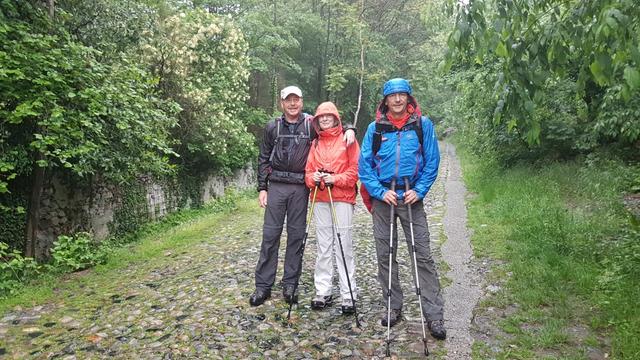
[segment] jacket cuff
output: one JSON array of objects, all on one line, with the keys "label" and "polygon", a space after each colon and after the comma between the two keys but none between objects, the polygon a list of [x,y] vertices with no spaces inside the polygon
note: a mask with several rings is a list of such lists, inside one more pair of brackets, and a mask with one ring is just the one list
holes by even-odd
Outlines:
[{"label": "jacket cuff", "polygon": [[358,136],[357,135],[357,128],[355,127],[351,124],[343,124],[343,133],[347,131],[348,130],[350,130],[354,131],[354,135]]}]

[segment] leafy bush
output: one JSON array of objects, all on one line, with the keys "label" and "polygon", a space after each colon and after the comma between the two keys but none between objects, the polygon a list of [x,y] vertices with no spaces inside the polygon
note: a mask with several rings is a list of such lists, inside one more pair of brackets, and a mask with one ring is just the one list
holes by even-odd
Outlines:
[{"label": "leafy bush", "polygon": [[[0,2],[0,92],[2,99],[0,106],[0,193],[9,191],[9,184],[27,176],[37,167],[62,169],[66,172],[85,178],[98,173],[113,182],[120,183],[128,180],[140,173],[164,173],[171,170],[167,158],[174,155],[168,131],[176,125],[175,113],[179,110],[175,102],[159,99],[155,94],[155,80],[135,62],[126,58],[119,64],[105,64],[100,61],[100,52],[73,41],[71,35],[49,23],[46,15],[30,2]],[[45,23],[35,27],[36,18]]]},{"label": "leafy bush", "polygon": [[71,236],[59,236],[51,252],[52,260],[52,266],[56,269],[62,271],[75,271],[85,269],[93,266],[104,261],[106,257],[103,252],[99,252],[97,246],[89,233],[81,232]]},{"label": "leafy bush", "polygon": [[253,137],[248,133],[240,115],[248,97],[247,92],[248,67],[247,44],[243,35],[231,20],[202,10],[195,10],[170,16],[162,20],[156,29],[143,34],[142,60],[160,80],[158,88],[164,98],[179,105],[182,110],[178,115],[179,126],[174,129],[172,135],[177,141],[176,150],[180,155],[182,163],[194,168],[227,171],[240,168],[257,155]]},{"label": "leafy bush", "polygon": [[39,273],[40,268],[36,261],[32,258],[22,256],[18,250],[9,251],[9,247],[5,242],[0,242],[0,298],[3,298],[15,293],[26,281],[32,278]]},{"label": "leafy bush", "polygon": [[614,141],[618,139],[628,144],[632,144],[640,140],[640,93],[636,92],[626,102],[616,96],[621,90],[621,86],[619,85],[608,89],[603,97],[603,101],[600,105],[600,109],[593,128],[594,135],[608,142]]}]

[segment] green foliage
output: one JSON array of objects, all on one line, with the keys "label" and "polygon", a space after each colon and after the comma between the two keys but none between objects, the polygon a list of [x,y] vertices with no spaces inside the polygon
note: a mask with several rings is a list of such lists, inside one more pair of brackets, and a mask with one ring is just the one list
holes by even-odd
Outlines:
[{"label": "green foliage", "polygon": [[253,138],[246,130],[246,126],[239,117],[247,97],[246,86],[248,71],[247,45],[242,34],[230,20],[201,10],[194,10],[173,15],[163,19],[157,29],[146,32],[142,50],[143,60],[151,67],[153,74],[160,79],[158,86],[164,97],[179,104],[182,109],[178,115],[179,122],[172,135],[178,142],[176,149],[188,167],[211,170],[227,170],[241,167],[252,157],[256,155]]},{"label": "green foliage", "polygon": [[623,87],[620,85],[616,85],[607,89],[603,97],[595,122],[593,129],[596,134],[601,138],[609,140],[619,139],[627,143],[632,144],[640,140],[640,92],[636,92],[626,101],[621,99],[618,95]]},{"label": "green foliage", "polygon": [[[74,42],[66,33],[48,34],[45,28],[38,30],[19,18],[9,17],[0,27],[0,93],[4,94],[0,106],[0,116],[3,120],[0,135],[0,145],[4,151],[0,155],[1,171],[5,177],[1,182],[5,184],[17,175],[28,175],[34,166],[64,169],[80,177],[100,173],[114,182],[124,181],[141,172],[162,172],[168,169],[167,157],[173,153],[169,146],[168,131],[176,123],[171,116],[173,105],[153,96],[154,85],[143,71],[125,60],[115,66],[98,62],[96,51]],[[34,161],[36,154],[42,155],[34,165],[24,166],[25,158]]]},{"label": "green foliage", "polygon": [[118,207],[114,212],[114,219],[109,225],[109,232],[113,237],[122,238],[126,238],[137,231],[142,226],[149,221],[149,213],[147,203],[145,186],[137,182],[121,188],[121,202]]},{"label": "green foliage", "polygon": [[52,265],[56,271],[60,271],[65,272],[82,270],[92,267],[105,260],[103,253],[97,251],[98,247],[90,234],[83,232],[79,232],[72,236],[60,235],[51,250]]},{"label": "green foliage", "polygon": [[26,200],[13,194],[0,194],[0,204],[4,203],[5,205],[0,205],[0,234],[0,239],[9,246],[10,249],[24,249],[24,235],[26,231],[26,212],[25,214]]},{"label": "green foliage", "polygon": [[0,299],[5,298],[17,292],[22,287],[24,283],[38,275],[41,271],[40,267],[33,258],[26,258],[22,256],[20,251],[14,249],[11,252],[8,244],[0,241]]},{"label": "green foliage", "polygon": [[[228,19],[199,11],[176,14],[174,7],[162,1],[154,5],[117,0],[98,2],[65,0],[56,2],[56,16],[50,20],[41,3],[33,1],[0,1],[0,149],[0,208],[3,212],[2,219],[13,225],[11,211],[24,212],[24,201],[14,202],[10,198],[27,199],[30,189],[15,184],[30,184],[35,168],[47,168],[47,177],[55,172],[64,176],[72,175],[82,182],[97,177],[113,185],[130,184],[141,175],[161,176],[173,172],[176,162],[195,173],[216,170],[226,173],[243,166],[257,155],[254,137],[245,130],[249,123],[240,117],[246,97],[246,45],[241,34]],[[141,217],[120,217],[126,233],[141,224],[128,224]],[[25,234],[17,226],[7,226],[2,231],[11,231],[11,238]]]},{"label": "green foliage", "polygon": [[[449,61],[485,64],[497,63],[499,67],[494,83],[486,85],[485,90],[495,94],[493,119],[498,124],[506,124],[510,131],[516,131],[531,145],[542,145],[542,129],[552,130],[558,125],[548,126],[549,117],[539,115],[539,111],[553,113],[554,109],[548,107],[548,98],[554,99],[558,93],[549,93],[549,83],[575,84],[569,94],[559,94],[564,99],[580,98],[586,111],[578,119],[583,122],[576,147],[597,146],[601,142],[619,141],[631,144],[639,140],[636,129],[640,127],[637,116],[626,118],[612,116],[611,112],[627,112],[633,115],[638,108],[637,100],[640,81],[640,52],[637,47],[640,30],[640,10],[633,0],[605,1],[564,1],[491,0],[487,1],[457,2],[456,24],[448,40],[452,51]],[[606,109],[599,105],[606,98]],[[603,125],[608,128],[603,133]]]},{"label": "green foliage", "polygon": [[158,21],[159,13],[147,2],[120,0],[90,1],[75,0],[56,0],[57,19],[74,37],[78,41],[85,45],[99,50],[101,62],[116,63],[120,61],[122,54],[130,54],[137,51],[144,32],[155,27]]}]

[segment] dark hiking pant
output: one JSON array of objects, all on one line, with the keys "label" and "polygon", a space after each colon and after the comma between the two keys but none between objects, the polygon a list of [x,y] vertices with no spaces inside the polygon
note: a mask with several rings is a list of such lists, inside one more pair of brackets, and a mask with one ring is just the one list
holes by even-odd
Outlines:
[{"label": "dark hiking pant", "polygon": [[286,218],[287,230],[287,241],[284,265],[284,274],[282,280],[283,285],[295,285],[298,279],[302,248],[302,241],[305,233],[307,209],[309,190],[304,184],[291,184],[271,182],[268,189],[267,200],[267,205],[264,216],[263,235],[260,254],[255,273],[255,284],[257,289],[270,289],[274,285],[278,261],[278,253],[283,226]]},{"label": "dark hiking pant", "polygon": [[[431,254],[429,234],[423,200],[412,204],[413,226],[415,241],[419,283],[420,283],[422,305],[425,318],[429,321],[443,319],[443,301],[440,290],[440,285],[434,261]],[[380,200],[372,199],[373,207],[373,223],[378,265],[378,278],[383,291],[383,298],[385,307],[389,304],[387,296],[389,277],[390,206]],[[400,200],[395,210],[394,224],[393,253],[391,277],[391,309],[402,309],[403,303],[403,295],[399,280],[397,256],[399,251],[397,231],[397,220],[399,218],[405,234],[408,252],[401,254],[406,260],[414,282],[412,286],[415,290],[415,271],[413,265],[413,257],[411,247],[411,236],[407,206]]]}]

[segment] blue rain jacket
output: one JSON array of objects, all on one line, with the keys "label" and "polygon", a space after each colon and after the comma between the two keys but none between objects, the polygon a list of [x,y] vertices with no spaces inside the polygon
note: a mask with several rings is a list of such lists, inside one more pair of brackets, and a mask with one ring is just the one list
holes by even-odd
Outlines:
[{"label": "blue rain jacket", "polygon": [[[421,116],[419,110],[408,119],[407,124],[417,121],[422,121],[423,144],[422,150],[416,132],[412,129],[383,133],[380,149],[374,157],[372,150],[372,146],[375,129],[375,122],[370,123],[363,140],[359,162],[359,177],[361,182],[366,188],[370,195],[381,201],[392,179],[396,179],[396,191],[399,200],[404,199],[404,177],[408,177],[411,188],[416,191],[419,199],[423,199],[435,181],[437,176],[440,159],[437,139],[432,121],[427,116]],[[388,122],[384,114],[379,114],[377,121]]]}]

